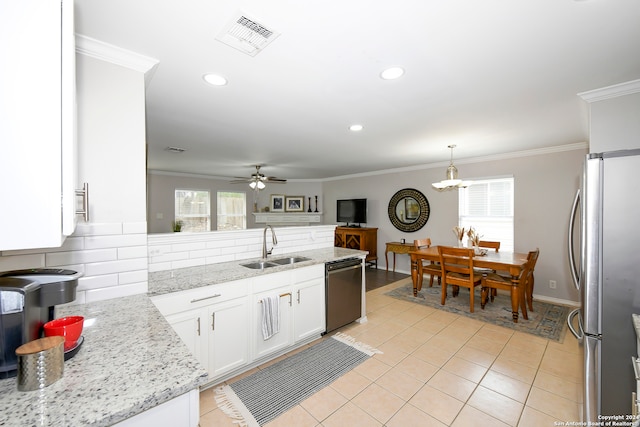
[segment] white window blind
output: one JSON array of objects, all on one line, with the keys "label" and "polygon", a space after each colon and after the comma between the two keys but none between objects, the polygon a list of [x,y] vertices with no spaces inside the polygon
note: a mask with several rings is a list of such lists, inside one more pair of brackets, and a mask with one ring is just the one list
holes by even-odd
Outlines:
[{"label": "white window blind", "polygon": [[246,229],[246,193],[242,192],[217,192],[217,230],[227,230]]},{"label": "white window blind", "polygon": [[467,229],[472,226],[481,236],[481,240],[500,241],[500,251],[514,251],[514,223],[513,219],[514,205],[514,181],[513,177],[502,178],[479,180],[474,180],[472,185],[459,191],[459,226]]},{"label": "white window blind", "polygon": [[210,231],[210,191],[182,189],[175,189],[175,221],[182,221],[182,232],[193,232]]}]

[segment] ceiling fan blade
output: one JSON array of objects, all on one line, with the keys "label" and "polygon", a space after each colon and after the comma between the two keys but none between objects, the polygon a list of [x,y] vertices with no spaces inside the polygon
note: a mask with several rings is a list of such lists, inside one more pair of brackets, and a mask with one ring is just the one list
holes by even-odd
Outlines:
[{"label": "ceiling fan blade", "polygon": [[285,179],[281,179],[276,177],[267,177],[266,182],[275,183],[284,183],[288,180]]},{"label": "ceiling fan blade", "polygon": [[236,179],[229,182],[232,183],[249,183],[254,181],[252,179],[248,179],[244,178],[242,179]]}]

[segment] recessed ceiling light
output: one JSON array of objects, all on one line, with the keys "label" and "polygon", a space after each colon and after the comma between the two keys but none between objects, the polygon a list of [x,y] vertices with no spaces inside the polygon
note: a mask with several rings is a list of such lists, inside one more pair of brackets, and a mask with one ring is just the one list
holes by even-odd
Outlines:
[{"label": "recessed ceiling light", "polygon": [[349,131],[350,130],[355,132],[360,131],[363,129],[363,126],[359,124],[354,124],[349,127]]},{"label": "recessed ceiling light", "polygon": [[387,80],[391,80],[396,79],[400,77],[404,74],[404,69],[400,67],[392,67],[385,70],[380,74],[381,78]]},{"label": "recessed ceiling light", "polygon": [[203,76],[203,79],[208,83],[215,86],[223,86],[227,84],[228,82],[226,78],[222,76],[216,74],[208,73]]}]

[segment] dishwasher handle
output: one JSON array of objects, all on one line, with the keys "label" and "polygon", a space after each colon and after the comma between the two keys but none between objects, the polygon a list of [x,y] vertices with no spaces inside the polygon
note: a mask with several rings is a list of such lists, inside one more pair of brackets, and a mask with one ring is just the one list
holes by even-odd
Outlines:
[{"label": "dishwasher handle", "polygon": [[360,268],[362,264],[362,260],[359,258],[352,258],[326,263],[325,268],[328,274],[335,271],[353,268]]}]

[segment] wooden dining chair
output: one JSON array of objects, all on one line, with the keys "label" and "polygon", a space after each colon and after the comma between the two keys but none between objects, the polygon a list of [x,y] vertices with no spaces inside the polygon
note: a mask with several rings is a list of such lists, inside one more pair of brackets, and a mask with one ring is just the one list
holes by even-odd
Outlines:
[{"label": "wooden dining chair", "polygon": [[[417,288],[418,292],[422,288],[423,276],[425,273],[430,275],[429,287],[433,287],[434,277],[437,277],[438,284],[442,283],[441,282],[441,269],[439,264],[429,261],[425,260],[421,260],[418,265],[418,281]],[[414,240],[414,245],[415,249],[427,248],[431,246],[431,241],[430,237],[425,239],[420,239]]]},{"label": "wooden dining chair", "polygon": [[[494,249],[496,253],[499,252],[500,245],[500,241],[485,241],[481,240],[478,244],[478,248]],[[494,270],[483,268],[475,268],[476,273],[481,274],[491,272],[496,273],[496,271]],[[491,293],[492,301],[497,294],[497,289],[492,289],[492,295]]]},{"label": "wooden dining chair", "polygon": [[539,255],[539,248],[535,248],[537,250],[529,252],[528,260],[531,262],[529,273],[526,284],[525,292],[525,296],[529,310],[533,312],[533,301],[534,277],[534,271]]},{"label": "wooden dining chair", "polygon": [[445,306],[445,302],[447,295],[447,285],[453,285],[452,294],[454,298],[458,295],[460,286],[468,288],[470,292],[470,312],[474,312],[474,301],[475,287],[481,285],[481,276],[474,272],[473,264],[474,248],[462,248],[443,246],[438,246],[441,269],[442,282],[442,289],[441,304]]},{"label": "wooden dining chair", "polygon": [[481,282],[481,308],[484,309],[488,299],[494,302],[494,297],[493,290],[501,289],[510,292],[513,315],[512,313],[513,322],[517,324],[518,314],[518,307],[522,308],[523,312],[523,318],[528,319],[528,317],[524,303],[521,306],[520,292],[523,292],[522,298],[526,298],[526,291],[533,259],[535,256],[536,251],[531,251],[528,255],[526,263],[519,276],[519,285],[514,287],[511,277],[509,277],[494,273],[486,273],[482,275]]},{"label": "wooden dining chair", "polygon": [[483,248],[488,248],[493,249],[496,251],[494,252],[499,252],[500,245],[500,241],[484,241],[480,240],[478,244],[478,247]]}]

